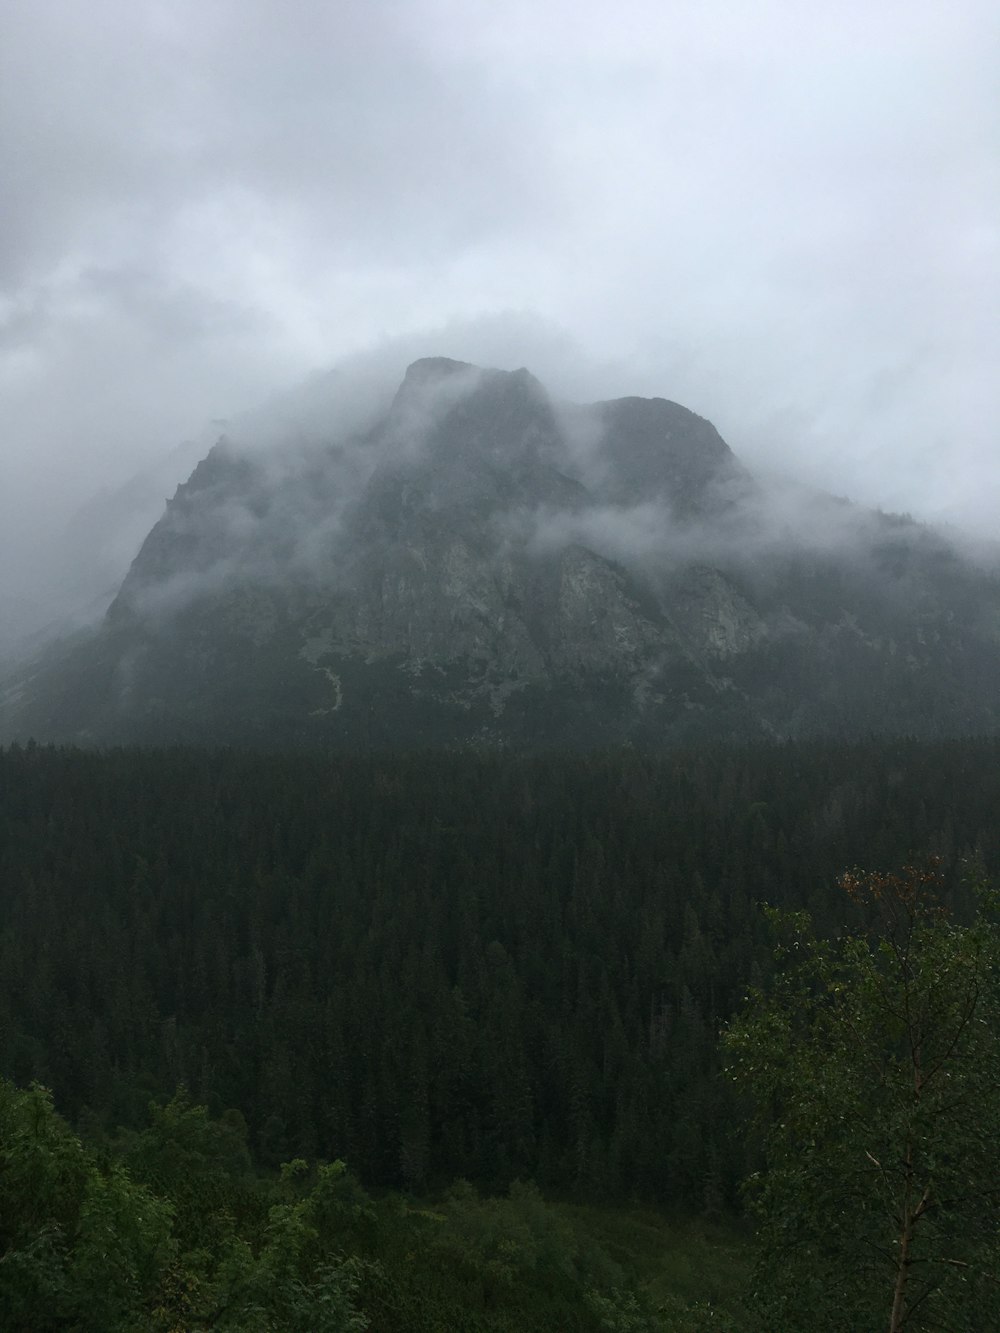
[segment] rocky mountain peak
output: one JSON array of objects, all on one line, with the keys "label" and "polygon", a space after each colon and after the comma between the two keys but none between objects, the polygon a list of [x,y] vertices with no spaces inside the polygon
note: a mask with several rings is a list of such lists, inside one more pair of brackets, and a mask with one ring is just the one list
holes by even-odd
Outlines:
[{"label": "rocky mountain peak", "polygon": [[530,428],[554,431],[553,409],[545,388],[524,368],[511,372],[483,368],[445,358],[426,358],[410,364],[389,411],[388,428],[405,454],[412,455],[414,444],[429,444],[454,452],[483,451],[509,456],[518,452]]},{"label": "rocky mountain peak", "polygon": [[750,477],[712,424],[679,404],[660,398],[627,397],[597,404],[594,410],[600,423],[601,456],[605,464],[607,495],[616,502],[635,502],[637,497],[667,501],[680,516],[708,512],[725,500],[726,493],[750,484]]},{"label": "rocky mountain peak", "polygon": [[61,739],[273,741],[333,745],[600,743],[714,736],[985,729],[1000,726],[1000,585],[919,540],[912,526],[892,530],[855,506],[816,505],[789,526],[789,505],[808,508],[804,496],[778,499],[751,477],[709,421],[666,399],[625,398],[586,406],[557,405],[528,370],[500,371],[445,358],[414,361],[376,425],[357,432],[332,419],[305,445],[292,434],[262,452],[222,439],[181,486],[144,542],[104,624],[88,644],[58,650],[0,697],[0,735]]},{"label": "rocky mountain peak", "polygon": [[394,397],[389,413],[389,421],[398,423],[402,429],[412,429],[419,418],[429,416],[439,410],[441,406],[457,400],[471,392],[484,372],[472,364],[441,357],[429,357],[417,360],[409,365]]},{"label": "rocky mountain peak", "polygon": [[472,364],[445,357],[424,357],[416,360],[408,366],[404,375],[403,386],[434,380],[442,380],[452,375],[470,372],[479,372],[480,368]]}]

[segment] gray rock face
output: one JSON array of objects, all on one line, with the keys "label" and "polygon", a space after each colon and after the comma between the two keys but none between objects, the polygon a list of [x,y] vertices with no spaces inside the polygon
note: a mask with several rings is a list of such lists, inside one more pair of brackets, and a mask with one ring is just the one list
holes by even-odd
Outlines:
[{"label": "gray rock face", "polygon": [[0,698],[0,727],[5,735],[93,741],[222,741],[336,745],[657,743],[708,736],[993,730],[1000,722],[1000,592],[995,574],[971,567],[929,530],[818,497],[774,498],[747,473],[709,422],[666,400],[623,399],[586,408],[555,404],[528,371],[499,372],[440,358],[414,362],[377,426],[354,438],[330,432],[280,451],[254,452],[222,439],[180,488],[144,543],[98,633],[60,647],[9,682]]}]

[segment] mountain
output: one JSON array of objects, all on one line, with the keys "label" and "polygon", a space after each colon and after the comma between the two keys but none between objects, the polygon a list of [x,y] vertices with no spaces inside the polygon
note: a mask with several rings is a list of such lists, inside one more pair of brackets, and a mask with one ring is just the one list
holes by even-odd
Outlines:
[{"label": "mountain", "polygon": [[50,527],[44,552],[26,560],[23,552],[17,566],[0,571],[0,663],[42,650],[47,643],[100,620],[121,583],[138,545],[162,511],[164,498],[205,452],[205,444],[187,440],[116,487],[99,490],[68,515],[67,519]]},{"label": "mountain", "polygon": [[62,642],[9,676],[0,695],[0,736],[86,742],[201,741],[350,747],[650,743],[709,738],[871,733],[952,734],[995,731],[1000,723],[1000,579],[941,535],[913,522],[751,476],[708,421],[667,400],[630,398],[583,406],[556,403],[526,369],[506,373],[434,357],[415,362],[373,424],[327,422],[264,446],[237,437],[220,439],[176,493],[148,535],[98,630]]}]

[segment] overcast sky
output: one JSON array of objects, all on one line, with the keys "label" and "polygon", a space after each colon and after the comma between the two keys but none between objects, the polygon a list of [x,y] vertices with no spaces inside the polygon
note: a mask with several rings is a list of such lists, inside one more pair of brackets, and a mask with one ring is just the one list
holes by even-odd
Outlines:
[{"label": "overcast sky", "polygon": [[994,0],[843,0],[835,5],[786,0],[111,0],[0,0],[0,551],[7,578],[73,505],[226,417],[359,348],[412,334],[419,349],[528,365],[560,391],[590,397],[637,393],[668,396],[711,418],[746,462],[780,467],[854,498],[993,530],[1000,501],[1000,8]]}]

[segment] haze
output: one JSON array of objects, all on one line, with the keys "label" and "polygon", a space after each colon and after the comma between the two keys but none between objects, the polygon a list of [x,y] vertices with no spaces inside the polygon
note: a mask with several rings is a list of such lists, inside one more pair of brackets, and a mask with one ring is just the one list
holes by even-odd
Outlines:
[{"label": "haze", "polygon": [[148,474],[81,583],[95,589],[127,560],[164,498],[233,415],[360,351],[384,379],[411,356],[437,353],[508,368],[526,364],[558,394],[580,399],[651,393],[671,398],[710,418],[741,459],[860,500],[994,535],[1000,478],[997,431],[1000,334],[1000,10],[983,0],[805,6],[786,0],[698,3],[430,0],[102,2],[97,9],[62,0],[0,3],[0,614],[27,627],[70,596],[64,527],[93,494]]}]

